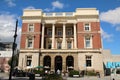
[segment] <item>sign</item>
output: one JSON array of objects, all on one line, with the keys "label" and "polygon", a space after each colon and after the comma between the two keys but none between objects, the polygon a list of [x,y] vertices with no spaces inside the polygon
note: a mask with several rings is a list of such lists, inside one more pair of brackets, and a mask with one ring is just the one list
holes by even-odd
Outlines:
[{"label": "sign", "polygon": [[116,68],[120,67],[120,62],[107,62],[106,66],[105,64],[106,68]]}]

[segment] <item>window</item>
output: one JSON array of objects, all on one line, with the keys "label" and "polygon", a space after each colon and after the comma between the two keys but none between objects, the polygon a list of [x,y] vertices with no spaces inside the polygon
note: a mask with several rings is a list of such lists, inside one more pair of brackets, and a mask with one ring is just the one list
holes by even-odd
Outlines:
[{"label": "window", "polygon": [[67,48],[70,49],[71,49],[71,41],[67,41]]},{"label": "window", "polygon": [[47,35],[51,36],[52,34],[52,30],[53,29],[49,28],[47,30]]},{"label": "window", "polygon": [[58,28],[57,31],[57,35],[60,36],[62,35],[62,28]]},{"label": "window", "polygon": [[72,29],[71,28],[67,28],[67,35],[72,35]]},{"label": "window", "polygon": [[33,46],[33,39],[32,38],[28,38],[27,48],[28,46],[28,48],[32,48]]},{"label": "window", "polygon": [[91,42],[90,37],[85,37],[85,46],[86,48],[90,48],[91,46]]},{"label": "window", "polygon": [[57,44],[57,49],[61,49],[61,42],[59,40]]},{"label": "window", "polygon": [[48,41],[48,49],[51,49],[51,41]]},{"label": "window", "polygon": [[29,32],[34,32],[34,24],[29,24]]},{"label": "window", "polygon": [[32,56],[26,56],[27,60],[26,58],[26,66],[31,66],[32,58]]},{"label": "window", "polygon": [[93,56],[86,56],[86,67],[91,67],[92,66],[91,57]]},{"label": "window", "polygon": [[90,31],[90,25],[89,24],[85,24],[85,31]]}]

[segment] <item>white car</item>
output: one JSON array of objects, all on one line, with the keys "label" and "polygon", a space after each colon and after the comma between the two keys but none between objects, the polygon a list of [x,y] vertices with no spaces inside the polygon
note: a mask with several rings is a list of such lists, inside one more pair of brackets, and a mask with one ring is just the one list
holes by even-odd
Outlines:
[{"label": "white car", "polygon": [[111,76],[111,80],[120,80],[120,67],[119,69],[115,68],[116,69],[112,69]]}]

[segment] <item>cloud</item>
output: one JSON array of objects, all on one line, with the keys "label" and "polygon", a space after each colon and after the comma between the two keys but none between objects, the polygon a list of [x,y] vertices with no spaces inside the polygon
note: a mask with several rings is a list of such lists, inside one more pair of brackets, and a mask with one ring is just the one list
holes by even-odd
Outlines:
[{"label": "cloud", "polygon": [[110,34],[106,32],[101,28],[101,31],[102,39],[106,40],[108,42],[112,42],[113,40],[113,34]]},{"label": "cloud", "polygon": [[31,6],[29,6],[27,7],[23,9],[35,9],[35,7]]},{"label": "cloud", "polygon": [[120,31],[120,26],[117,26],[116,29],[116,31]]},{"label": "cloud", "polygon": [[52,2],[52,6],[56,8],[61,9],[63,8],[64,4],[59,2],[60,1],[54,1],[56,2]]},{"label": "cloud", "polygon": [[[15,29],[17,16],[13,14],[3,13],[2,15],[0,12],[0,42],[13,42],[13,38]],[[19,48],[20,36],[21,32],[21,28],[19,26],[18,28],[17,31],[18,29],[17,34],[17,40],[16,42],[18,45]]]},{"label": "cloud", "polygon": [[53,8],[47,8],[43,10],[47,12],[54,11],[57,7],[59,9],[63,9],[64,8],[64,4],[58,1],[55,1],[51,3],[52,7]]},{"label": "cloud", "polygon": [[113,24],[120,24],[120,17],[119,19],[120,15],[120,7],[117,8],[113,10],[110,10],[106,12],[102,12],[100,15],[100,19],[103,21]]},{"label": "cloud", "polygon": [[16,3],[15,5],[14,0],[5,0],[7,3],[9,7],[17,6],[16,5]]},{"label": "cloud", "polygon": [[112,10],[108,10],[107,12],[102,12],[100,15],[100,20],[108,23],[113,24],[113,26],[117,29],[115,30],[120,31],[120,28],[117,26],[120,26],[120,7],[118,7]]}]

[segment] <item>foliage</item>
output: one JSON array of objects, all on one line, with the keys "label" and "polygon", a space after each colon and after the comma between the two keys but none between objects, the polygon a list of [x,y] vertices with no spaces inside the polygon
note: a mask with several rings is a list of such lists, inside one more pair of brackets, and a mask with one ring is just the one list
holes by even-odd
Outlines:
[{"label": "foliage", "polygon": [[74,76],[72,75],[79,75],[79,71],[73,70],[72,69],[69,73],[69,76],[72,77]]},{"label": "foliage", "polygon": [[50,74],[46,76],[45,75],[45,80],[63,80],[61,75],[55,74]]},{"label": "foliage", "polygon": [[[16,66],[18,66],[18,55],[14,55],[13,58],[13,68]],[[9,66],[11,66],[12,57],[11,57],[8,62]]]},{"label": "foliage", "polygon": [[87,76],[96,76],[96,72],[94,71],[87,71]]},{"label": "foliage", "polygon": [[34,70],[32,71],[36,74],[43,74],[45,72],[42,70]]}]

